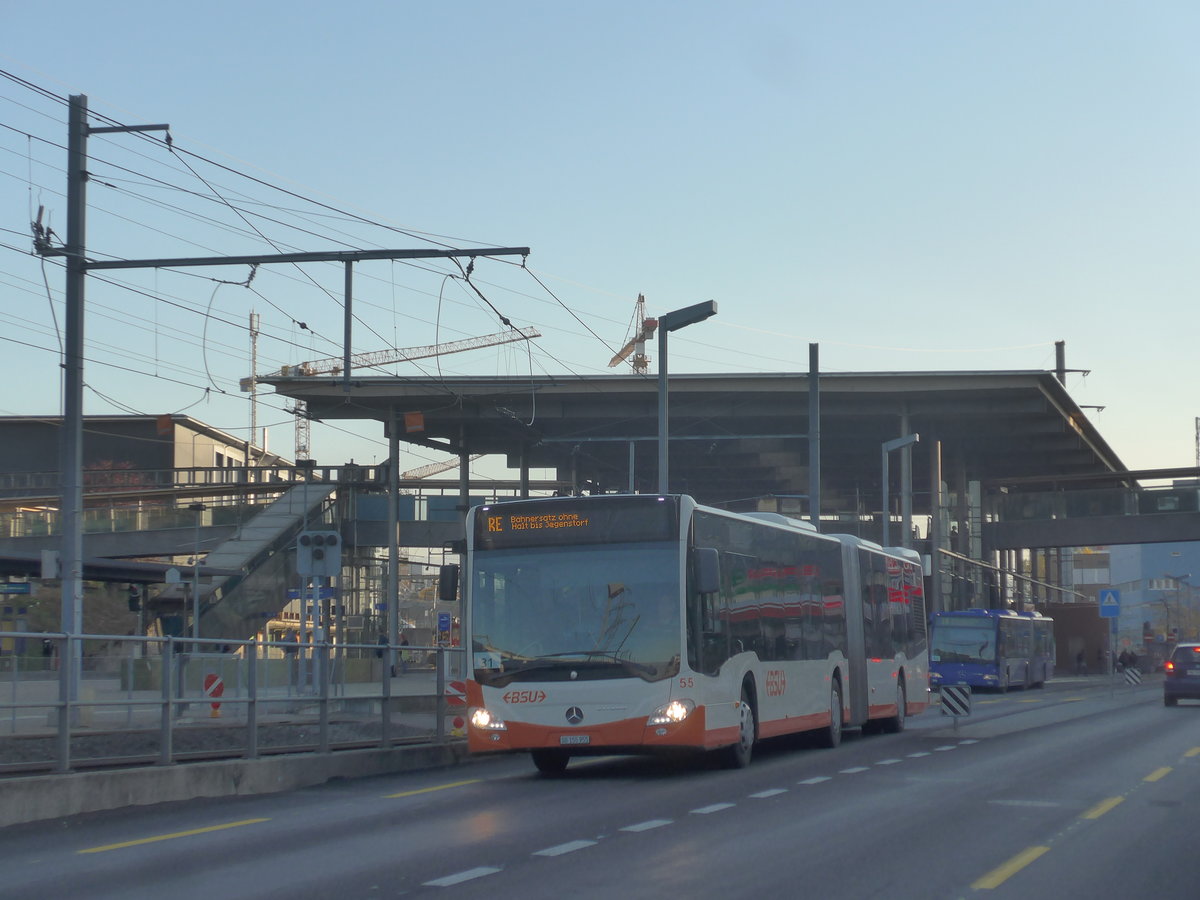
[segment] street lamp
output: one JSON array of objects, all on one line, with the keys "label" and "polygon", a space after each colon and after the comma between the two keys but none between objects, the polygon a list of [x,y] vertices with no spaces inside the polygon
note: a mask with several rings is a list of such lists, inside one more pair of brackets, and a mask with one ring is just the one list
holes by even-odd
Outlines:
[{"label": "street lamp", "polygon": [[[909,447],[919,441],[919,434],[913,433],[898,438],[883,442],[881,454],[882,462],[882,536],[881,545],[888,546],[889,541],[889,521],[890,517],[889,500],[889,453],[895,450]],[[908,546],[903,541],[901,545]]]},{"label": "street lamp", "polygon": [[[193,565],[192,592],[193,617],[192,626],[192,635],[194,640],[198,641],[199,635],[199,562],[200,530],[202,514],[207,507],[202,503],[193,503],[187,508],[195,513],[195,531]],[[198,652],[198,643],[193,645],[192,652]]]},{"label": "street lamp", "polygon": [[716,314],[717,308],[716,302],[712,300],[672,311],[658,317],[658,490],[660,494],[668,493],[668,470],[667,455],[668,444],[667,387],[667,334],[671,332],[702,321]]}]

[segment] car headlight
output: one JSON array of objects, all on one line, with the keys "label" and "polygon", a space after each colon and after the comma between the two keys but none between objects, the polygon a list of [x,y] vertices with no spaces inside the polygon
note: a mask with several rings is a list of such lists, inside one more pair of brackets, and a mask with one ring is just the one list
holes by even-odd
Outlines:
[{"label": "car headlight", "polygon": [[505,721],[491,713],[488,709],[481,707],[476,707],[471,709],[469,716],[469,721],[472,726],[483,731],[506,731],[507,727]]},{"label": "car headlight", "polygon": [[647,726],[674,724],[681,722],[689,716],[695,709],[695,705],[693,701],[686,699],[673,700],[657,708],[649,717],[647,721]]}]

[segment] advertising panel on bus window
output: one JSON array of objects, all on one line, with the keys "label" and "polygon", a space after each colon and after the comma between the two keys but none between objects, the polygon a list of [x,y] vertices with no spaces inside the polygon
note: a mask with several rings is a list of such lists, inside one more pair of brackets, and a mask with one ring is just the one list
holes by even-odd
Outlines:
[{"label": "advertising panel on bus window", "polygon": [[495,550],[527,547],[673,540],[679,538],[678,507],[676,501],[651,495],[604,498],[562,498],[504,503],[479,508],[476,512],[474,535],[476,550]]}]

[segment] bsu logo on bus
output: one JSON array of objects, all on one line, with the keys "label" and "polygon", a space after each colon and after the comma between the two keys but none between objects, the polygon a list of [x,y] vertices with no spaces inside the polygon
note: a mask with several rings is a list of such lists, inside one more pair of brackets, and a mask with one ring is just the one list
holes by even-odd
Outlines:
[{"label": "bsu logo on bus", "polygon": [[784,670],[767,670],[765,680],[766,694],[773,697],[782,696],[786,690],[786,676]]}]

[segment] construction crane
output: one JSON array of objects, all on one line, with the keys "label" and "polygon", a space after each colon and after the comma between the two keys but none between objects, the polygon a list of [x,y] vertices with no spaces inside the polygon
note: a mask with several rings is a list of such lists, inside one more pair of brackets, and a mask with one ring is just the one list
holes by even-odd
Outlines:
[{"label": "construction crane", "polygon": [[646,317],[644,295],[639,294],[635,307],[634,327],[636,330],[624,346],[609,362],[608,367],[615,367],[632,355],[631,365],[637,374],[647,374],[650,360],[645,351],[645,342],[653,338],[658,325],[657,319]]},{"label": "construction crane", "polygon": [[[409,348],[395,348],[351,355],[350,368],[366,368],[460,352],[481,347],[496,345],[541,337],[540,332],[530,327],[456,341]],[[279,374],[285,376],[307,376],[343,373],[344,357],[328,357],[291,366],[282,366]],[[242,379],[243,390],[248,390],[249,379]]]},{"label": "construction crane", "polygon": [[[400,478],[407,479],[421,479],[447,471],[460,464],[458,457],[447,460],[428,464],[402,473]],[[481,458],[484,454],[477,454],[469,457],[468,462],[473,462]]]},{"label": "construction crane", "polygon": [[[535,328],[528,327],[472,338],[438,344],[407,348],[394,348],[350,355],[350,368],[373,367],[455,353],[477,348],[533,339],[542,336]],[[328,374],[342,374],[346,360],[342,357],[328,357],[291,366],[282,366],[279,373],[284,376],[310,376]],[[292,411],[296,417],[295,459],[308,459],[310,452],[310,420],[307,413],[307,404],[302,400],[296,399]],[[258,380],[264,376],[251,376],[240,380],[241,391],[254,392]]]}]

